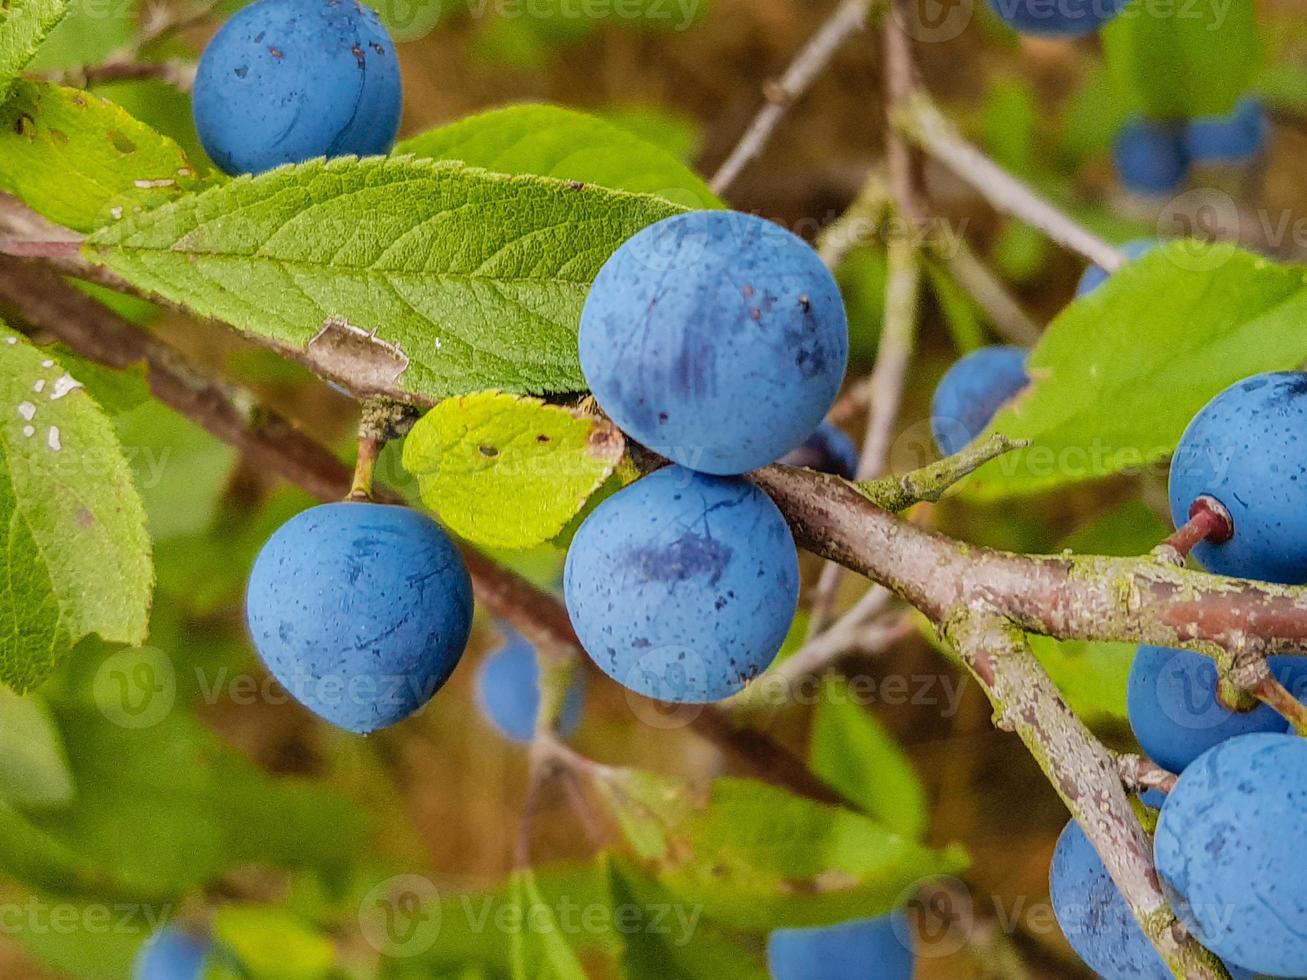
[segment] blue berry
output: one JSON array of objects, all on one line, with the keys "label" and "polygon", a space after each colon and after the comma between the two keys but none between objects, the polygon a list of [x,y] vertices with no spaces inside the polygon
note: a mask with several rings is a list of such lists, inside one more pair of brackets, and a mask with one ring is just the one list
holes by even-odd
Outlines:
[{"label": "blue berry", "polygon": [[[1110,277],[1108,272],[1098,265],[1091,265],[1083,273],[1077,287],[1076,294],[1077,298],[1085,296],[1099,287]],[[1136,260],[1164,243],[1161,239],[1141,239],[1129,242],[1120,247],[1120,252],[1130,260]]]},{"label": "blue berry", "polygon": [[1186,133],[1187,152],[1195,163],[1234,165],[1249,163],[1265,150],[1269,132],[1269,126],[1264,108],[1257,99],[1245,98],[1239,102],[1228,116],[1197,118],[1189,123]]},{"label": "blue berry", "polygon": [[248,585],[247,616],[253,639],[267,667],[293,697],[331,723],[353,732],[367,733],[398,722],[424,705],[447,680],[460,659],[470,631],[473,603],[467,567],[447,534],[426,516],[407,508],[349,502],[318,506],[296,516],[274,534],[256,559]]},{"label": "blue berry", "polygon": [[1206,656],[1181,650],[1143,645],[1138,650],[1130,671],[1128,686],[1128,710],[1130,723],[1137,739],[1148,756],[1169,772],[1180,773],[1206,750],[1232,737],[1253,732],[1286,732],[1289,723],[1269,706],[1261,705],[1248,712],[1230,712],[1217,696],[1218,676],[1215,663]]},{"label": "blue berry", "polygon": [[581,367],[600,406],[630,436],[678,463],[709,474],[735,475],[775,462],[804,442],[826,415],[842,383],[848,356],[848,329],[839,287],[816,253],[799,238],[763,219],[735,212],[715,211],[681,214],[644,229],[621,246],[599,272],[583,310],[579,340]]},{"label": "blue berry", "polygon": [[1138,119],[1126,124],[1118,133],[1113,145],[1113,159],[1119,178],[1126,189],[1142,196],[1156,196],[1168,194],[1178,189],[1186,180],[1190,163],[1185,141],[1184,126],[1164,121]]},{"label": "blue berry", "polygon": [[1124,8],[1128,0],[1060,0],[1053,2],[1046,0],[990,0],[990,6],[1008,26],[1020,33],[1032,35],[1056,37],[1074,37],[1094,32],[1111,20]]},{"label": "blue berry", "polygon": [[211,945],[208,941],[199,938],[174,927],[168,927],[153,935],[141,948],[137,955],[134,967],[133,980],[201,980],[208,964]]},{"label": "blue berry", "polygon": [[580,527],[567,556],[564,577],[566,605],[582,645],[603,671],[631,690],[667,702],[702,703],[720,700],[739,692],[771,663],[783,642],[797,607],[799,584],[797,552],[790,530],[772,500],[746,480],[713,477],[675,466],[656,471],[604,501]]},{"label": "blue berry", "polygon": [[[536,651],[528,641],[509,627],[501,625],[500,629],[505,634],[507,642],[483,660],[477,683],[479,701],[486,718],[506,737],[521,744],[533,741],[540,706],[539,667]],[[559,728],[563,735],[571,735],[579,725],[585,702],[585,673],[577,669],[574,673],[566,695]]]},{"label": "blue berry", "polygon": [[1030,382],[1025,370],[1027,352],[1022,348],[1009,346],[989,346],[972,352],[954,364],[942,377],[933,395],[931,427],[936,443],[943,454],[950,455],[961,450],[986,428],[1000,409]]},{"label": "blue berry", "polygon": [[1248,970],[1280,977],[1307,976],[1307,820],[1307,741],[1295,736],[1260,733],[1230,739],[1199,757],[1181,777],[1162,810],[1155,839],[1156,865],[1177,914],[1197,938],[1217,955]]},{"label": "blue berry", "polygon": [[1171,464],[1169,494],[1173,519],[1179,527],[1188,520],[1191,505],[1201,496],[1210,496],[1227,509],[1233,522],[1233,536],[1223,543],[1201,542],[1193,552],[1210,572],[1286,584],[1307,583],[1307,373],[1297,372],[1257,374],[1226,389],[1204,407],[1185,430]]},{"label": "blue berry", "polygon": [[781,461],[789,465],[804,467],[822,472],[840,476],[846,479],[853,479],[856,473],[858,461],[858,451],[853,442],[843,430],[829,422],[824,421],[803,444],[786,455]]},{"label": "blue berry", "polygon": [[326,156],[387,154],[395,141],[402,104],[401,80],[394,45],[375,12],[357,0],[257,0],[234,15],[214,37],[200,59],[193,94],[194,117],[201,142],[214,161],[226,174],[258,173],[280,165]]},{"label": "blue berry", "polygon": [[1079,957],[1092,969],[1108,980],[1171,980],[1172,974],[1141,929],[1094,848],[1077,823],[1071,820],[1062,832],[1055,848],[1050,875],[1051,898],[1056,918],[1066,938]]},{"label": "blue berry", "polygon": [[827,980],[834,977],[849,978],[874,976],[879,980],[912,980],[915,959],[908,922],[900,912],[888,916],[852,921],[828,927],[780,929],[771,933],[768,939],[768,966],[772,980]]}]

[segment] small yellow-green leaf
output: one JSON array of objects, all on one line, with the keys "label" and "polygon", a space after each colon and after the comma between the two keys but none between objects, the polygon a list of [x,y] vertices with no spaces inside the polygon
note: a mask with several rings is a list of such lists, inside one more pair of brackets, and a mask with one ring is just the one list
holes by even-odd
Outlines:
[{"label": "small yellow-green leaf", "polygon": [[290,913],[273,907],[252,905],[227,905],[218,909],[213,918],[213,933],[223,946],[232,951],[250,977],[283,980],[321,980],[329,974],[336,961],[335,947],[332,940]]},{"label": "small yellow-green leaf", "polygon": [[91,93],[41,82],[19,81],[0,111],[0,190],[9,192],[52,221],[78,231],[90,231],[123,216],[149,209],[207,185],[178,145],[114,104]]},{"label": "small yellow-green leaf", "polygon": [[422,500],[456,533],[478,545],[506,548],[529,548],[556,536],[614,470],[624,451],[624,438],[611,423],[531,398],[492,391],[446,399],[415,425],[406,442],[403,455],[404,467],[418,478]]}]

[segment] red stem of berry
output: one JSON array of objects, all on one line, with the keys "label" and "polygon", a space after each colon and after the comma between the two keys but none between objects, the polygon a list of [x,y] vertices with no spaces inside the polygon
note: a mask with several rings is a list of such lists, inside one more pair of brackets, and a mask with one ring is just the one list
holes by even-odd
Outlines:
[{"label": "red stem of berry", "polygon": [[1227,541],[1234,535],[1233,523],[1227,510],[1211,497],[1203,496],[1194,501],[1190,509],[1188,522],[1172,534],[1164,543],[1164,547],[1169,547],[1182,557],[1187,556],[1198,543],[1205,541],[1217,544]]}]

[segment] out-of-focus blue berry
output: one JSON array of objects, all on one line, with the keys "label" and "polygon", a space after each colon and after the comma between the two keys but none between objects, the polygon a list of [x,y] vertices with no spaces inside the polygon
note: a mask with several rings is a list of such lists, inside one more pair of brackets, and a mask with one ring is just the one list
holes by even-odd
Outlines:
[{"label": "out-of-focus blue berry", "polygon": [[1072,37],[1085,35],[1096,31],[1116,16],[1125,6],[1128,0],[1059,0],[1055,3],[1048,0],[989,0],[991,7],[1006,24],[1019,33],[1052,37]]},{"label": "out-of-focus blue berry", "polygon": [[771,933],[768,940],[768,966],[772,980],[829,980],[833,978],[874,977],[878,980],[912,980],[915,958],[909,926],[901,912],[888,916],[851,921],[828,927],[778,929]]},{"label": "out-of-focus blue berry", "polygon": [[976,350],[956,362],[942,377],[933,395],[931,407],[931,425],[936,444],[945,456],[958,452],[983,432],[1000,409],[1029,383],[1025,368],[1028,351],[1012,346],[991,346]]},{"label": "out-of-focus blue berry", "polygon": [[824,420],[808,439],[800,446],[785,456],[781,461],[789,465],[800,466],[852,480],[856,474],[858,459],[858,451],[853,442],[843,430]]},{"label": "out-of-focus blue berry", "polygon": [[1269,134],[1269,125],[1263,105],[1255,98],[1246,98],[1241,100],[1230,114],[1220,117],[1201,117],[1189,122],[1186,132],[1187,153],[1195,163],[1223,165],[1237,165],[1249,163],[1265,151]]},{"label": "out-of-focus blue berry", "polygon": [[1166,195],[1179,189],[1187,179],[1190,163],[1183,125],[1165,121],[1137,119],[1124,125],[1117,135],[1113,147],[1113,159],[1119,178],[1126,189],[1139,195],[1151,197]]},{"label": "out-of-focus blue berry", "polygon": [[[521,744],[533,741],[541,702],[539,665],[536,651],[532,644],[510,627],[502,624],[498,627],[506,638],[505,644],[485,657],[478,675],[477,688],[480,704],[487,719],[506,737]],[[560,734],[571,735],[579,725],[585,702],[585,673],[576,669],[568,687],[559,726]]]},{"label": "out-of-focus blue berry", "polygon": [[140,948],[134,965],[133,980],[201,980],[209,960],[211,945],[207,940],[199,938],[175,927],[167,927],[154,935]]}]

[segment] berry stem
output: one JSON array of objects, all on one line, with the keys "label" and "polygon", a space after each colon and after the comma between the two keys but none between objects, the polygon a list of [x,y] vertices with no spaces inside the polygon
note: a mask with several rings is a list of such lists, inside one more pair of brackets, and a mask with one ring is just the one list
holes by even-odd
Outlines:
[{"label": "berry stem", "polygon": [[1166,539],[1153,553],[1160,559],[1174,565],[1183,565],[1184,560],[1199,543],[1206,541],[1217,544],[1227,541],[1233,536],[1233,522],[1226,508],[1213,498],[1203,495],[1195,500],[1190,509],[1188,522]]},{"label": "berry stem", "polygon": [[1307,736],[1307,707],[1290,693],[1274,674],[1269,671],[1259,682],[1249,688],[1249,692],[1271,707],[1289,721],[1297,734],[1301,736]]},{"label": "berry stem", "polygon": [[358,439],[357,458],[348,499],[354,501],[372,501],[375,466],[380,453],[386,441],[369,434],[361,433]]}]

